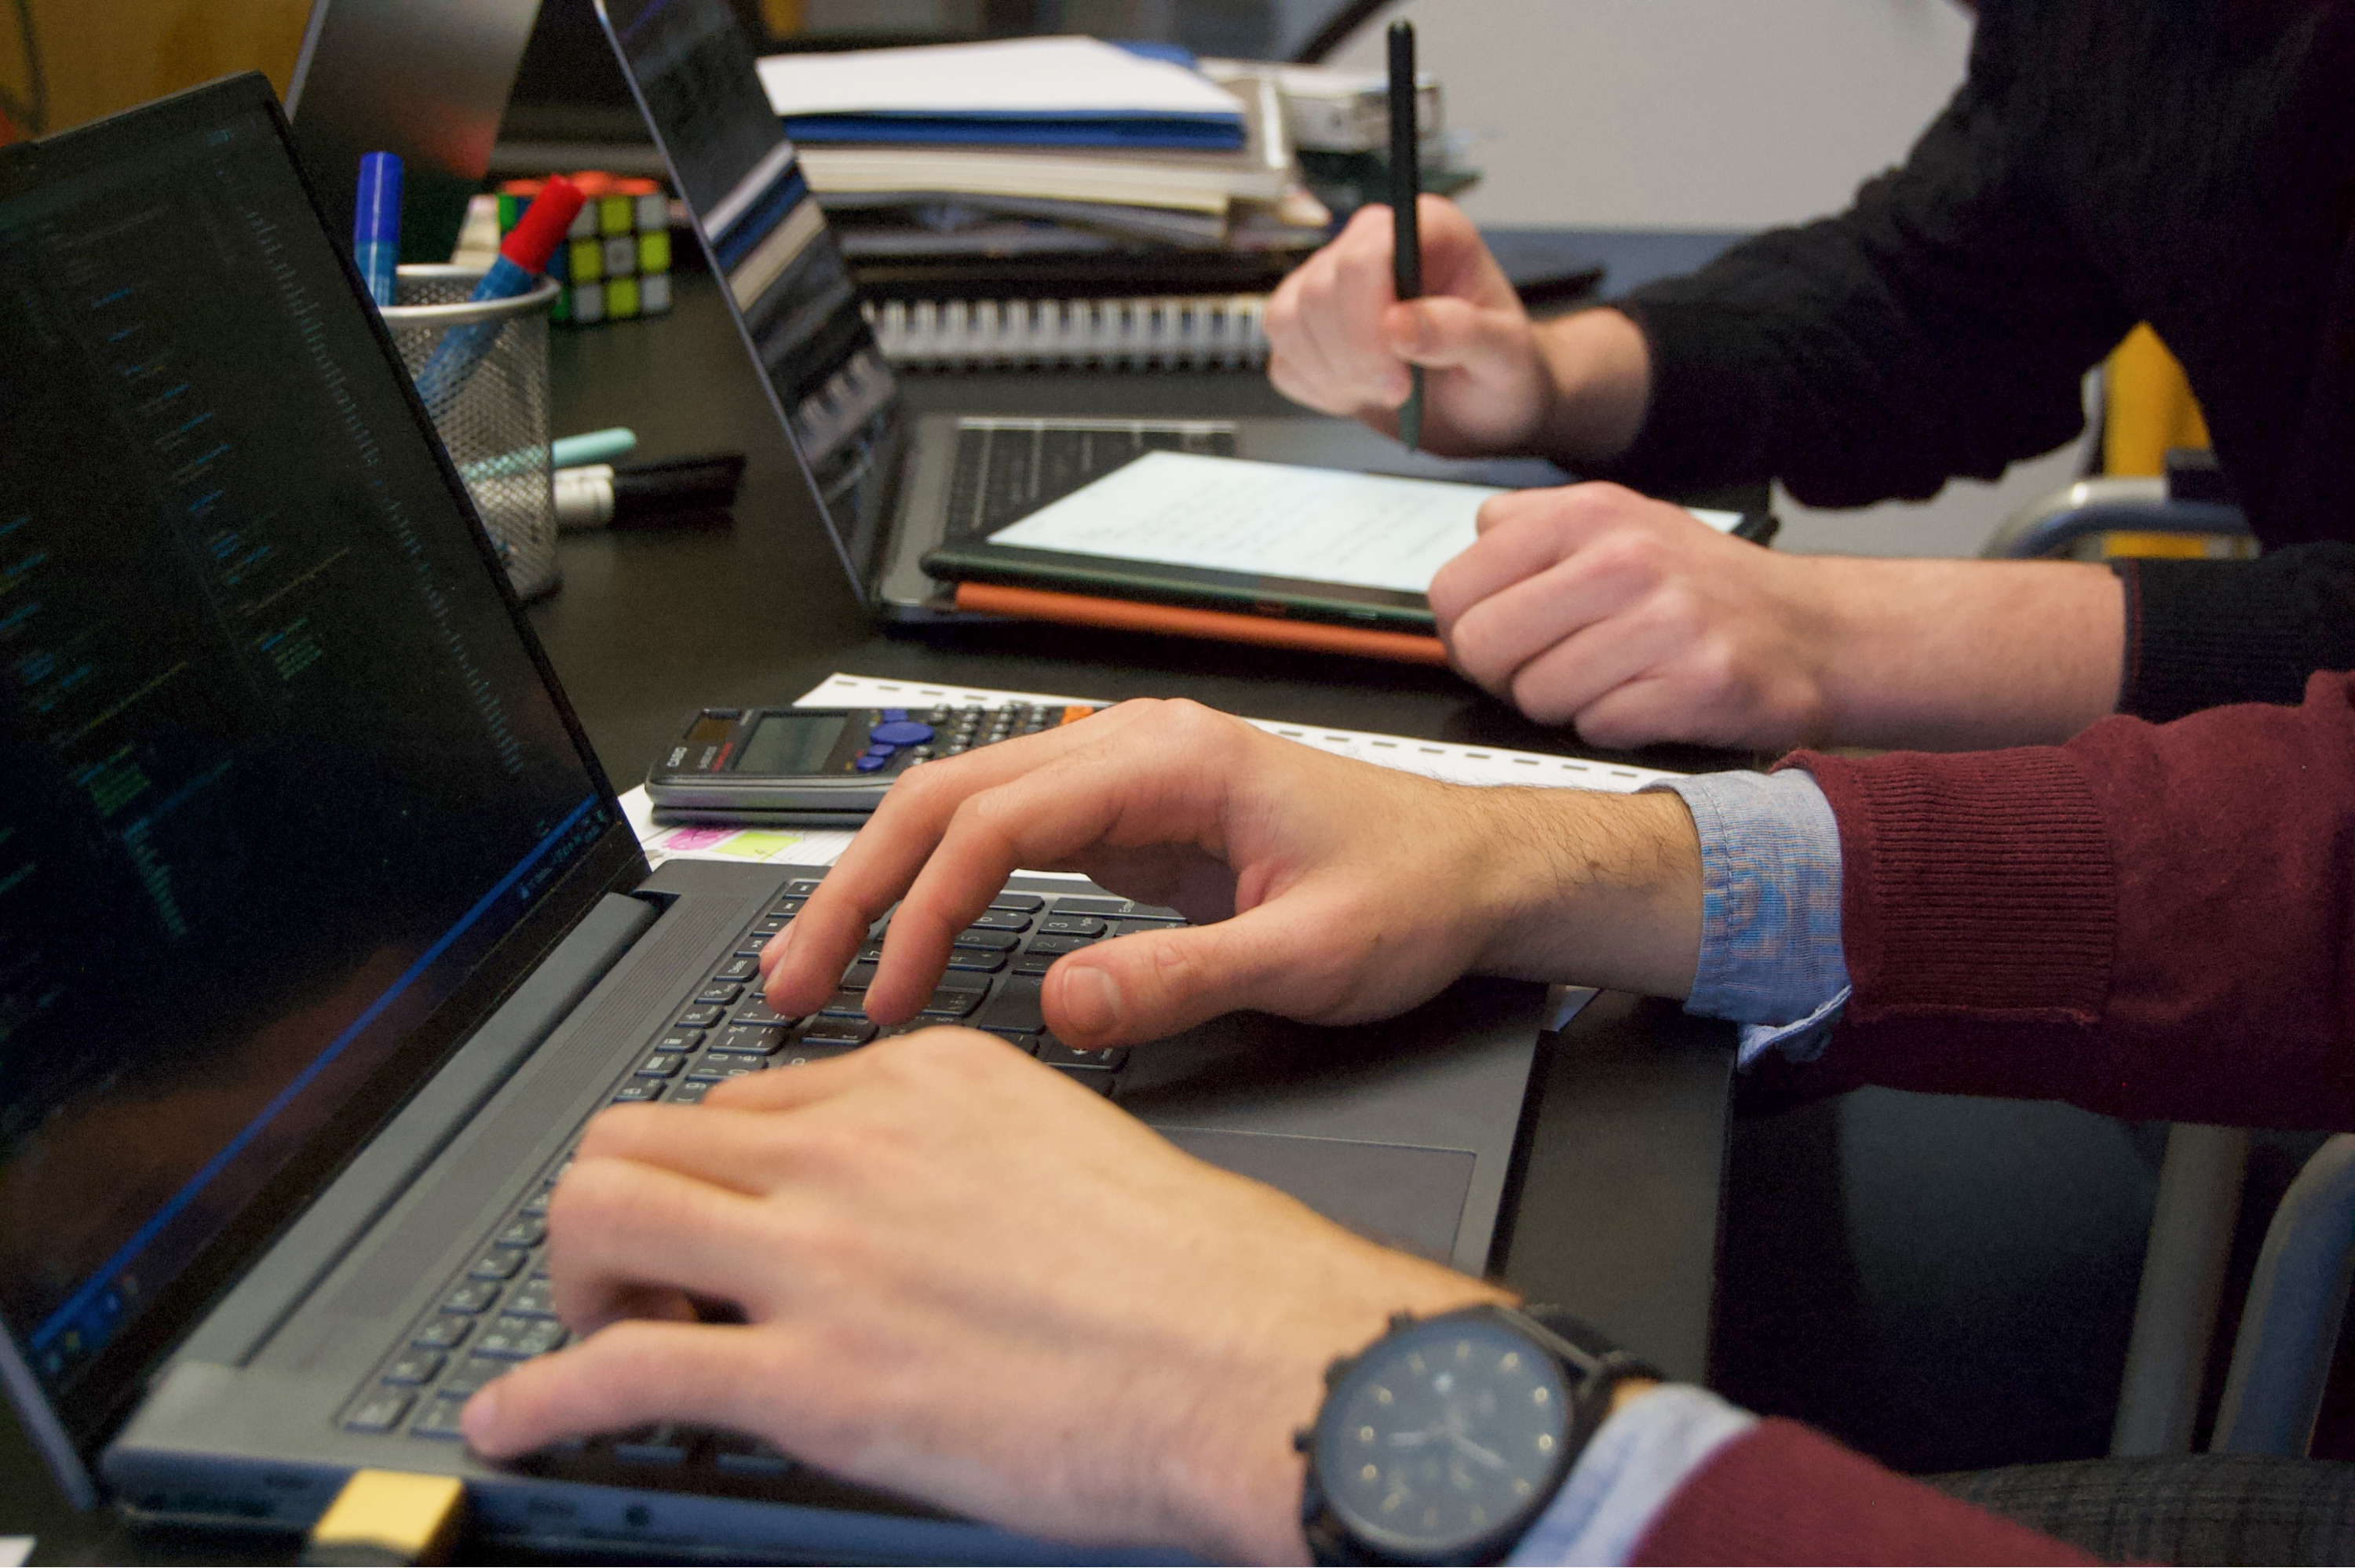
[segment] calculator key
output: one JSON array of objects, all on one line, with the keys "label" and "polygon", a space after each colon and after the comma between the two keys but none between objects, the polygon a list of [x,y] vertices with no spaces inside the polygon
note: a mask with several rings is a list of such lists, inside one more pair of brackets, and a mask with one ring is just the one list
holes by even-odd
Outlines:
[{"label": "calculator key", "polygon": [[1103,936],[1109,928],[1103,919],[1096,916],[1057,914],[1047,917],[1039,923],[1038,929],[1042,933],[1083,936],[1092,938]]},{"label": "calculator key", "polygon": [[1022,911],[992,909],[984,912],[971,923],[971,928],[980,930],[1023,931],[1029,927],[1030,916]]},{"label": "calculator key", "polygon": [[464,1399],[444,1397],[435,1400],[412,1424],[410,1429],[412,1436],[446,1440],[463,1440],[464,1433],[458,1420],[464,1405]]},{"label": "calculator key", "polygon": [[870,773],[880,770],[889,764],[893,754],[888,751],[880,752],[870,750],[860,753],[853,759],[852,766],[855,771],[861,773]]},{"label": "calculator key", "polygon": [[957,948],[951,950],[946,966],[950,971],[967,971],[978,973],[993,973],[1004,968],[1007,962],[1007,956],[1002,952]]},{"label": "calculator key", "polygon": [[954,938],[954,947],[959,949],[986,951],[1010,951],[1019,945],[1021,938],[1017,933],[1004,930],[968,928]]},{"label": "calculator key", "polygon": [[1044,907],[1044,899],[1038,895],[1008,891],[1002,892],[991,901],[989,907],[997,910],[1030,914],[1035,914]]},{"label": "calculator key", "polygon": [[698,1003],[725,1007],[732,1004],[742,996],[743,988],[741,984],[730,982],[708,986],[695,998]]},{"label": "calculator key", "polygon": [[495,1239],[494,1245],[528,1249],[537,1246],[547,1237],[545,1222],[537,1216],[522,1216],[516,1220]]},{"label": "calculator key", "polygon": [[769,1006],[765,1001],[754,1000],[740,1007],[733,1015],[732,1022],[741,1026],[787,1027],[799,1021],[795,1016],[780,1014]]},{"label": "calculator key", "polygon": [[525,1260],[525,1254],[512,1249],[495,1247],[481,1256],[469,1270],[469,1277],[480,1280],[504,1280],[513,1277],[520,1269]]},{"label": "calculator key", "polygon": [[656,1052],[690,1052],[700,1047],[705,1039],[705,1032],[700,1029],[675,1029],[665,1033],[656,1043],[654,1048]]},{"label": "calculator key", "polygon": [[772,1054],[783,1044],[787,1033],[783,1027],[735,1027],[723,1032],[712,1048],[715,1052],[765,1055]]},{"label": "calculator key", "polygon": [[676,1075],[680,1066],[680,1056],[676,1054],[656,1053],[645,1060],[635,1070],[635,1075],[642,1078],[666,1078]]},{"label": "calculator key", "polygon": [[530,1319],[553,1318],[550,1283],[544,1279],[527,1281],[518,1287],[504,1309],[509,1315]]},{"label": "calculator key", "polygon": [[497,1300],[502,1287],[496,1281],[469,1281],[463,1284],[442,1304],[441,1311],[472,1315],[485,1310]]},{"label": "calculator key", "polygon": [[392,1431],[407,1413],[414,1400],[414,1395],[395,1390],[385,1390],[371,1393],[354,1407],[343,1423],[346,1429],[360,1433],[379,1434]]},{"label": "calculator key", "polygon": [[1046,1037],[1039,1053],[1041,1060],[1050,1065],[1081,1067],[1115,1072],[1126,1063],[1129,1053],[1126,1047],[1111,1047],[1099,1050],[1084,1050],[1070,1046],[1050,1035]]},{"label": "calculator key", "polygon": [[665,1085],[661,1080],[634,1077],[618,1088],[612,1097],[612,1103],[619,1104],[652,1102],[665,1098]]},{"label": "calculator key", "polygon": [[705,1004],[693,1006],[683,1011],[677,1019],[677,1026],[702,1029],[718,1025],[724,1015],[724,1010],[721,1006]]},{"label": "calculator key", "polygon": [[1058,956],[1092,944],[1094,938],[1077,935],[1052,934],[1033,936],[1025,949],[1027,954]]},{"label": "calculator key", "polygon": [[874,1037],[874,1026],[862,1019],[844,1019],[827,1018],[813,1023],[804,1031],[797,1044],[806,1047],[835,1045],[847,1047],[862,1045]]},{"label": "calculator key", "polygon": [[922,745],[934,738],[935,731],[931,725],[906,718],[904,715],[898,718],[890,718],[871,727],[868,733],[869,741],[894,747],[907,747]]},{"label": "calculator key", "polygon": [[430,1350],[451,1350],[463,1343],[473,1326],[472,1320],[465,1317],[449,1314],[439,1314],[413,1334],[410,1343],[415,1348]]},{"label": "calculator key", "polygon": [[429,1383],[442,1370],[446,1358],[442,1352],[412,1351],[397,1359],[384,1373],[380,1381],[388,1384],[413,1387]]},{"label": "calculator key", "polygon": [[756,959],[736,957],[717,969],[712,977],[715,981],[744,982],[751,980],[758,974],[758,964]]}]

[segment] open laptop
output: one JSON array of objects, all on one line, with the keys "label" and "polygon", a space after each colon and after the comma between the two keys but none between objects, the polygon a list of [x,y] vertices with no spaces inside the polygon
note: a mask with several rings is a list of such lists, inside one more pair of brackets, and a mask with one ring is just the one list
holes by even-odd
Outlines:
[{"label": "open laptop", "polygon": [[1164,450],[1510,485],[1559,483],[1566,477],[1550,464],[1528,460],[1460,463],[1417,454],[1355,422],[1310,416],[1207,419],[1108,419],[935,414],[911,420],[896,382],[860,313],[854,284],[758,77],[753,57],[730,0],[594,0],[774,408],[805,469],[820,512],[854,588],[881,615],[916,620],[953,614],[954,588],[923,569],[927,553],[978,540],[1147,451]]},{"label": "open laptop", "polygon": [[[834,1004],[802,1021],[776,1018],[751,985],[759,945],[791,918],[820,871],[678,861],[650,873],[387,338],[304,188],[266,81],[250,74],[0,155],[0,1383],[70,1492],[179,1520],[301,1528],[358,1466],[463,1474],[493,1539],[637,1554],[1047,1560],[1058,1550],[829,1480],[751,1441],[668,1427],[613,1435],[496,1470],[465,1453],[453,1422],[469,1387],[562,1341],[541,1269],[541,1211],[584,1119],[616,1099],[692,1103],[711,1083],[860,1047],[858,966]],[[1037,1016],[1037,977],[1058,952],[1172,915],[1068,879],[1018,878],[964,938],[929,1016],[988,1028],[1103,1091],[1189,1150],[1277,1183],[1363,1230],[1477,1270],[1491,1243],[1539,1029],[1535,987],[1467,984],[1395,1025],[1326,1032],[1236,1017],[1114,1060],[1061,1051]]]}]

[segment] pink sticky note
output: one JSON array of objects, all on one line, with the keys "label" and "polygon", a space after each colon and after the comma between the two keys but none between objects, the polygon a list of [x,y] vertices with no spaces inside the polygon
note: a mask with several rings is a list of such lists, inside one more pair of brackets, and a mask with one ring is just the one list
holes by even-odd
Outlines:
[{"label": "pink sticky note", "polygon": [[675,853],[686,853],[712,848],[733,835],[738,830],[722,827],[692,826],[674,829],[662,847]]}]

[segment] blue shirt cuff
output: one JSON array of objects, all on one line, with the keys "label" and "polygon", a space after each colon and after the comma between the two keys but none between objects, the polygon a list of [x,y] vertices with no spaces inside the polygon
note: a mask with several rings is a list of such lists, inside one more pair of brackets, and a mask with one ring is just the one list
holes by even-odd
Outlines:
[{"label": "blue shirt cuff", "polygon": [[1705,1390],[1689,1385],[1663,1385],[1634,1399],[1609,1417],[1588,1444],[1553,1500],[1505,1561],[1510,1564],[1622,1564],[1629,1561],[1646,1531],[1671,1496],[1722,1446],[1757,1425],[1755,1417]]},{"label": "blue shirt cuff", "polygon": [[1839,842],[1837,821],[1821,789],[1803,769],[1775,773],[1733,772],[1700,774],[1650,787],[1674,790],[1685,801],[1698,829],[1703,873],[1703,941],[1687,1011],[1751,1025],[1828,1027],[1850,985],[1841,945]]}]

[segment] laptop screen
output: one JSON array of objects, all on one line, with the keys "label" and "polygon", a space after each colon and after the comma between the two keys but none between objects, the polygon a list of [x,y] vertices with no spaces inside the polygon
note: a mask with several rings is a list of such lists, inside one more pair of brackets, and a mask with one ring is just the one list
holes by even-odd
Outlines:
[{"label": "laptop screen", "polygon": [[253,1221],[254,1202],[401,1052],[454,992],[492,983],[491,948],[538,911],[569,867],[594,868],[615,812],[381,337],[314,212],[260,77],[245,77],[0,156],[0,1315],[54,1402],[82,1395],[225,1230]]},{"label": "laptop screen", "polygon": [[853,281],[760,81],[754,61],[730,0],[598,0],[599,9],[751,351],[809,478],[838,552],[860,592],[872,582],[903,432],[896,383],[861,313]]}]

